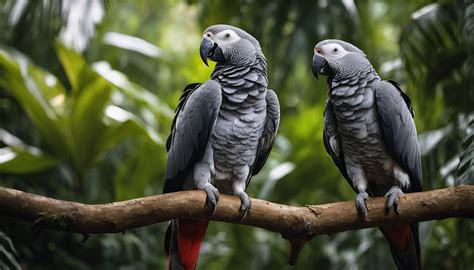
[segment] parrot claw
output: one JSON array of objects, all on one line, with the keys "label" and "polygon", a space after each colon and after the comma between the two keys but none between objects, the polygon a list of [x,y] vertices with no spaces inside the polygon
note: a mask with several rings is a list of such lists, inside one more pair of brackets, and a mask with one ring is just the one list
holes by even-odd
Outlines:
[{"label": "parrot claw", "polygon": [[241,200],[240,212],[243,212],[243,216],[242,219],[244,219],[247,215],[249,212],[251,208],[251,203],[248,195],[244,192],[239,192],[241,193],[236,194]]},{"label": "parrot claw", "polygon": [[218,189],[213,186],[212,184],[208,183],[201,189],[205,191],[207,195],[206,204],[208,205],[212,212],[211,216],[212,215],[214,214],[216,210],[216,206],[219,199],[219,193]]},{"label": "parrot claw", "polygon": [[367,204],[366,202],[369,198],[369,196],[367,192],[363,191],[364,192],[359,192],[356,198],[355,203],[356,208],[359,214],[360,215],[365,219],[366,219],[368,211]]},{"label": "parrot claw", "polygon": [[402,190],[401,190],[399,186],[394,186],[386,193],[385,197],[389,199],[387,199],[386,208],[389,212],[390,210],[390,208],[394,208],[394,211],[398,214],[400,213],[399,202],[399,197],[404,194]]}]

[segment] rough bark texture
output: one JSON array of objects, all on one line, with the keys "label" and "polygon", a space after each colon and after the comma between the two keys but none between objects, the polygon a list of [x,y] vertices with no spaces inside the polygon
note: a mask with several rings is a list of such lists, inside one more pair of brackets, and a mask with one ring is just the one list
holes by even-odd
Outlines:
[{"label": "rough bark texture", "polygon": [[385,225],[457,217],[474,218],[474,186],[461,185],[456,187],[417,193],[405,194],[400,199],[401,214],[385,211],[385,198],[374,198],[367,201],[369,212],[367,221],[358,216],[353,201],[339,202],[320,205],[310,205],[299,207],[278,204],[252,198],[252,210],[244,220],[239,212],[240,202],[238,197],[222,195],[214,215],[211,218],[205,204],[205,193],[201,191],[187,191],[140,198],[126,201],[93,205],[59,200],[11,189],[0,187],[0,215],[14,217],[32,223],[41,228],[89,234],[122,232],[127,230],[177,218],[192,217],[254,226],[280,233],[286,237],[310,238],[318,235]]},{"label": "rough bark texture", "polygon": [[204,191],[188,191],[141,198],[120,202],[92,205],[59,200],[11,189],[0,187],[0,216],[8,216],[20,219],[33,224],[38,229],[49,229],[80,233],[86,236],[90,234],[123,232],[127,230],[177,218],[194,217],[253,226],[280,233],[292,243],[292,254],[289,263],[296,263],[297,256],[305,242],[318,235],[400,223],[407,223],[456,217],[474,218],[474,186],[461,185],[454,187],[424,192],[405,194],[400,199],[401,214],[385,210],[385,198],[374,198],[367,201],[369,212],[367,220],[359,217],[353,201],[339,202],[320,205],[310,205],[298,207],[278,204],[252,198],[252,210],[243,220],[239,212],[240,198],[221,194],[215,214],[209,218],[210,211],[206,206],[205,201],[206,197]]}]

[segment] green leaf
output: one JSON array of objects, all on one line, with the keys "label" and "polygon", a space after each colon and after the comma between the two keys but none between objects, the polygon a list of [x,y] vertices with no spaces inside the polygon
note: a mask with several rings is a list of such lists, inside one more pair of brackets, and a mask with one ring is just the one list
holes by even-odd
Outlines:
[{"label": "green leaf", "polygon": [[25,174],[43,171],[51,168],[57,165],[57,161],[37,148],[26,144],[16,137],[4,129],[0,129],[0,142],[4,143],[7,147],[0,148],[0,172],[6,173]]},{"label": "green leaf", "polygon": [[31,147],[24,149],[18,149],[10,147],[0,148],[0,172],[4,173],[21,174],[27,174],[31,173],[40,172],[51,168],[57,165],[57,161],[54,159],[45,155],[37,148]]},{"label": "green leaf", "polygon": [[93,69],[121,92],[129,103],[135,108],[145,109],[151,111],[156,118],[162,122],[169,124],[174,115],[174,110],[172,109],[156,95],[140,86],[129,81],[126,75],[118,71],[112,69],[107,62],[99,62],[94,64],[93,65]]},{"label": "green leaf", "polygon": [[105,115],[108,128],[105,133],[100,144],[102,153],[127,140],[131,140],[134,144],[137,144],[122,162],[116,173],[114,180],[115,184],[115,199],[122,200],[133,198],[142,195],[145,189],[151,182],[157,178],[162,166],[158,166],[164,157],[164,143],[162,139],[152,128],[147,125],[135,115],[117,106],[111,105],[107,107]]},{"label": "green leaf", "polygon": [[162,138],[152,129],[148,126],[135,115],[119,107],[111,105],[107,107],[105,114],[107,122],[110,123],[110,127],[107,131],[104,143],[112,144],[117,144],[127,138],[130,137],[142,138],[149,143],[153,144],[157,146],[163,146],[164,142]]},{"label": "green leaf", "polygon": [[72,138],[74,159],[76,167],[81,170],[87,167],[99,154],[99,150],[98,143],[100,142],[104,132],[105,126],[103,122],[103,115],[106,106],[110,101],[111,88],[107,81],[96,75],[90,78],[86,87],[77,92],[72,102],[74,102],[69,121],[69,126]]},{"label": "green leaf", "polygon": [[[41,133],[43,138],[54,153],[65,158],[68,152],[68,148],[62,124],[63,120],[59,111],[56,111],[57,107],[61,107],[64,91],[63,87],[59,85],[52,75],[29,63],[28,59],[19,53],[13,50],[0,47],[0,87],[5,88],[10,95],[14,97],[21,106],[27,113],[31,120]],[[48,77],[55,82],[53,87],[50,87],[44,79]],[[57,98],[57,106],[52,106],[50,101]]]},{"label": "green leaf", "polygon": [[78,89],[81,82],[81,73],[83,72],[87,65],[83,57],[78,53],[65,47],[62,43],[56,42],[56,51],[70,83],[73,89]]}]

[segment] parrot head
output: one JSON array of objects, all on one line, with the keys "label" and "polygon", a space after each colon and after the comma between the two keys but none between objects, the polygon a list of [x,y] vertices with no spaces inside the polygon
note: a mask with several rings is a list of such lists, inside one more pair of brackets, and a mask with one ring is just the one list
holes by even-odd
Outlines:
[{"label": "parrot head", "polygon": [[200,48],[200,54],[201,58],[206,65],[208,65],[207,58],[218,63],[224,63],[236,65],[241,65],[250,64],[254,62],[257,56],[264,58],[258,41],[252,36],[243,30],[233,26],[221,24],[208,27],[204,32]]},{"label": "parrot head", "polygon": [[356,75],[355,71],[358,70],[366,65],[370,65],[364,52],[355,46],[347,42],[334,39],[329,39],[320,42],[315,46],[312,64],[312,70],[315,77],[318,78],[318,74],[329,76],[338,76],[343,77]]}]

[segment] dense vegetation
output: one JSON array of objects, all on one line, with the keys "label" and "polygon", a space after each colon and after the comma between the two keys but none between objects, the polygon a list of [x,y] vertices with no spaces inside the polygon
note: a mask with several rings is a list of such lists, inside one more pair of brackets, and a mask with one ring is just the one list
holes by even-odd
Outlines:
[{"label": "dense vegetation", "polygon": [[[381,76],[398,80],[413,100],[423,159],[424,188],[428,190],[454,185],[458,178],[463,184],[474,180],[474,1],[445,0],[387,1],[362,0],[358,1],[191,1],[150,0],[132,1],[26,1],[2,0],[0,6],[0,162],[0,185],[57,198],[90,203],[103,203],[161,193],[166,156],[164,144],[181,89],[188,83],[206,80],[212,70],[201,63],[198,52],[202,30],[214,23],[232,24],[245,29],[259,39],[268,61],[270,85],[279,94],[282,112],[281,126],[274,150],[262,172],[252,180],[249,191],[250,196],[293,205],[315,204],[354,199],[355,195],[324,151],[322,140],[322,112],[327,90],[324,80],[317,81],[311,74],[310,65],[313,45],[324,38],[340,38],[356,44],[364,50]],[[162,246],[165,224],[159,224],[115,235],[96,235],[81,245],[81,235],[47,231],[35,234],[29,225],[1,216],[0,223],[0,269],[164,269],[167,262]],[[286,269],[290,246],[279,235],[258,229],[215,222],[210,225],[199,264],[199,269]],[[298,269],[394,269],[393,263],[382,235],[375,228],[315,238],[302,252]],[[452,219],[422,223],[420,228],[424,269],[470,269],[474,264],[474,223],[469,220]]]}]

